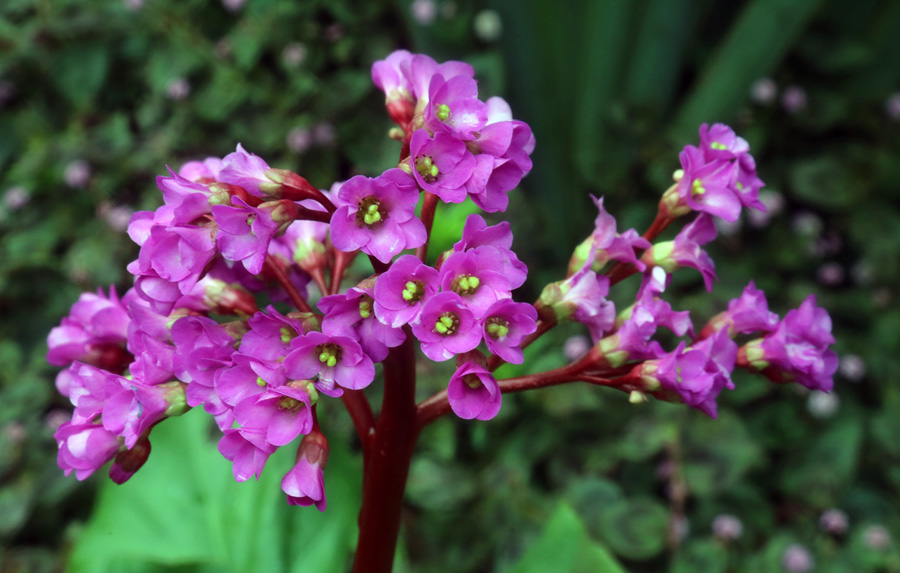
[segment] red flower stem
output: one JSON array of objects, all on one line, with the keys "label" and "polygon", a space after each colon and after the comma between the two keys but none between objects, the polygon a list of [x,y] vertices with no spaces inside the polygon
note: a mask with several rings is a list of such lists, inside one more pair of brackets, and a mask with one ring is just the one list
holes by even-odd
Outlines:
[{"label": "red flower stem", "polygon": [[296,308],[302,312],[312,312],[305,299],[289,279],[285,272],[278,263],[269,258],[266,259],[263,267],[275,277],[285,290]]},{"label": "red flower stem", "polygon": [[407,325],[405,343],[392,349],[383,363],[385,386],[381,412],[378,419],[368,461],[364,468],[362,506],[359,517],[359,535],[353,569],[354,573],[391,573],[400,526],[405,486],[412,456],[419,433],[416,423],[415,384],[415,356],[411,331]]},{"label": "red flower stem", "polygon": [[304,207],[297,207],[298,211],[296,219],[299,220],[305,220],[316,221],[325,223],[329,223],[331,219],[331,213],[326,213],[321,211],[309,209]]},{"label": "red flower stem", "polygon": [[356,255],[356,252],[352,253],[347,253],[334,249],[334,263],[331,275],[331,283],[329,291],[329,294],[337,294],[340,289],[340,285],[346,268]]},{"label": "red flower stem", "polygon": [[313,279],[317,286],[322,296],[329,294],[328,287],[325,281],[324,275],[322,271],[322,267],[316,267],[309,270],[308,272]]},{"label": "red flower stem", "polygon": [[[500,380],[498,382],[502,394],[518,392],[579,381],[587,382],[596,385],[609,386],[614,387],[620,384],[620,380],[606,378],[596,375],[587,375],[582,372],[585,366],[581,362],[571,364],[552,370],[534,374]],[[417,408],[416,415],[416,425],[419,430],[451,411],[446,389],[420,403]]]},{"label": "red flower stem", "polygon": [[[648,230],[641,236],[652,243],[671,223],[674,219],[659,210],[655,219]],[[638,271],[636,267],[630,263],[617,262],[610,270],[607,275],[610,281],[610,287]],[[639,259],[643,251],[635,250],[636,255]]]},{"label": "red flower stem", "polygon": [[369,402],[361,390],[345,390],[341,398],[353,423],[359,437],[362,448],[364,466],[368,463],[369,453],[375,432],[375,419]]},{"label": "red flower stem", "polygon": [[438,198],[438,196],[429,192],[425,192],[425,196],[421,212],[420,218],[426,229],[426,239],[425,243],[417,248],[416,255],[423,263],[427,255],[431,231],[432,230]]}]

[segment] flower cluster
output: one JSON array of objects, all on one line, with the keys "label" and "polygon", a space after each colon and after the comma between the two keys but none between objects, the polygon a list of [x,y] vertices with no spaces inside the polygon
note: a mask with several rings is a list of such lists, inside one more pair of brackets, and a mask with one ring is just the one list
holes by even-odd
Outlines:
[{"label": "flower cluster", "polygon": [[[63,368],[56,387],[73,402],[73,419],[58,429],[59,466],[82,480],[112,459],[111,477],[121,484],[138,470],[150,454],[150,430],[164,419],[201,406],[219,425],[219,452],[232,463],[236,481],[259,476],[273,451],[299,440],[295,464],[281,482],[289,503],[326,508],[323,474],[328,458],[328,442],[318,425],[317,410],[342,398],[357,427],[365,453],[375,429],[367,399],[361,392],[375,381],[380,362],[387,380],[393,354],[418,342],[422,355],[435,362],[456,360],[445,390],[415,408],[419,426],[450,410],[461,418],[487,420],[499,414],[503,393],[564,382],[583,381],[623,389],[636,402],[652,397],[684,403],[715,417],[719,391],[734,386],[730,376],[736,366],[761,373],[773,380],[828,391],[836,365],[830,319],[811,297],[780,320],[753,284],[696,333],[687,311],[676,311],[662,298],[675,271],[686,266],[698,270],[710,291],[716,278],[714,263],[702,247],[717,236],[713,216],[733,221],[743,207],[765,210],[758,198],[760,182],[747,143],[725,125],[701,126],[699,147],[686,146],[674,186],[662,196],[657,219],[643,236],[633,229],[621,232],[599,198],[593,232],[575,249],[565,277],[546,286],[535,304],[514,301],[513,292],[525,283],[529,270],[512,249],[513,235],[508,221],[490,224],[478,213],[469,216],[454,247],[429,261],[427,247],[437,204],[470,201],[489,214],[506,210],[509,194],[529,171],[535,140],[527,124],[513,119],[509,106],[500,97],[480,101],[471,66],[398,51],[373,65],[372,79],[385,94],[387,111],[397,125],[390,134],[402,143],[399,163],[373,178],[358,175],[323,192],[290,170],[275,169],[240,146],[227,156],[192,162],[156,181],[165,203],[155,211],[134,213],[127,231],[141,252],[128,267],[135,285],[120,299],[115,291],[84,294],[48,338],[48,362]],[[498,381],[493,372],[503,362],[522,364],[525,346],[566,319],[582,323],[590,333],[593,346],[563,369]],[[632,273],[643,276],[633,304],[619,312],[607,297],[611,288]],[[350,264],[360,253],[368,256],[374,273],[341,289]],[[687,214],[694,216],[671,241],[654,242],[665,228]],[[654,336],[663,326],[680,339],[668,351]],[[270,301],[262,311],[256,301]]]}]

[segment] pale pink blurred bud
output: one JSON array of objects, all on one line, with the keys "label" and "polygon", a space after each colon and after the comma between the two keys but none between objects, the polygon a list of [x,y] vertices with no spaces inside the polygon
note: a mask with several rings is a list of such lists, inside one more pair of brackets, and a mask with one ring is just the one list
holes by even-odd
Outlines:
[{"label": "pale pink blurred bud", "polygon": [[227,38],[223,38],[218,40],[214,46],[214,52],[218,58],[223,60],[227,59],[232,55],[233,51],[231,43]]},{"label": "pale pink blurred bud", "polygon": [[771,104],[775,100],[777,93],[777,85],[771,78],[763,77],[755,81],[751,87],[750,94],[752,101],[758,104],[765,105]]},{"label": "pale pink blurred bud", "polygon": [[815,238],[822,232],[823,226],[823,220],[817,215],[810,212],[801,212],[794,216],[791,223],[792,228],[795,233],[803,237],[811,238]]},{"label": "pale pink blurred bud", "polygon": [[848,527],[848,517],[846,513],[840,509],[832,508],[823,512],[819,520],[819,525],[822,530],[835,535],[841,535],[845,533]]},{"label": "pale pink blurred bud", "polygon": [[839,373],[850,382],[859,382],[865,377],[866,371],[866,365],[862,358],[855,354],[845,354],[840,357],[839,362]]},{"label": "pale pink blurred bud", "polygon": [[758,228],[765,227],[774,216],[779,214],[783,211],[785,203],[784,197],[779,191],[762,190],[759,194],[759,199],[766,208],[765,212],[753,209],[747,210],[746,212],[749,224],[753,227]]},{"label": "pale pink blurred bud", "polygon": [[309,149],[312,144],[312,135],[309,129],[297,127],[289,131],[286,140],[287,145],[290,150],[296,153],[302,153]]},{"label": "pale pink blurred bud", "polygon": [[13,83],[5,80],[0,80],[0,108],[7,102],[11,99],[15,92],[14,85]]},{"label": "pale pink blurred bud", "polygon": [[122,0],[126,8],[131,11],[136,11],[140,10],[143,6],[145,0]]},{"label": "pale pink blurred bud", "polygon": [[414,0],[410,6],[410,10],[413,18],[417,23],[423,26],[428,26],[434,22],[437,12],[436,4],[434,0]]},{"label": "pale pink blurred bud", "polygon": [[281,54],[283,64],[290,68],[295,68],[301,66],[307,58],[307,47],[303,44],[296,41],[285,46]]},{"label": "pale pink blurred bud", "polygon": [[315,143],[322,146],[329,146],[334,143],[336,136],[334,127],[329,123],[324,122],[316,125],[312,128],[312,138]]},{"label": "pale pink blurred bud", "polygon": [[723,541],[731,541],[736,540],[741,537],[743,530],[743,523],[735,516],[727,514],[721,514],[714,519],[712,525],[712,529],[714,536]]},{"label": "pale pink blurred bud", "polygon": [[502,33],[502,21],[499,13],[494,10],[487,9],[479,12],[474,18],[473,25],[475,36],[483,42],[492,42],[498,39]]},{"label": "pale pink blurred bud", "polygon": [[119,232],[124,232],[128,227],[131,218],[135,210],[127,206],[110,206],[108,203],[100,206],[100,216],[109,226],[113,230]]},{"label": "pale pink blurred bud", "polygon": [[18,446],[25,442],[26,434],[25,429],[21,422],[13,421],[4,425],[2,432],[4,436],[9,442],[15,446]]},{"label": "pale pink blurred bud", "polygon": [[809,393],[807,400],[807,408],[811,415],[817,418],[823,419],[832,417],[838,410],[840,406],[840,400],[835,393],[828,393],[816,390]]},{"label": "pale pink blurred bud", "polygon": [[844,279],[844,271],[842,266],[836,262],[829,262],[820,267],[817,272],[817,279],[822,285],[833,287],[840,285]]},{"label": "pale pink blurred bud", "polygon": [[72,188],[83,188],[89,181],[91,173],[90,166],[86,161],[78,159],[72,161],[65,167],[64,178],[67,185]]},{"label": "pale pink blurred bud", "polygon": [[187,79],[181,77],[175,78],[169,81],[166,87],[166,94],[168,98],[174,101],[179,101],[184,99],[190,94],[191,87]]},{"label": "pale pink blurred bud", "polygon": [[6,191],[3,197],[3,201],[5,205],[9,210],[14,211],[19,210],[29,203],[30,199],[30,193],[23,187],[19,186],[15,186]]},{"label": "pale pink blurred bud", "polygon": [[222,0],[224,8],[230,12],[236,12],[242,9],[246,0]]},{"label": "pale pink blurred bud", "polygon": [[591,347],[591,343],[588,337],[582,335],[570,336],[565,342],[563,349],[563,353],[566,359],[570,361],[573,361],[579,358],[589,351]]},{"label": "pale pink blurred bud", "polygon": [[334,23],[326,27],[324,31],[324,38],[328,41],[333,43],[339,41],[344,35],[344,31],[342,26],[338,23]]},{"label": "pale pink blurred bud", "polygon": [[814,561],[812,556],[806,548],[799,544],[791,544],[786,549],[782,559],[782,565],[789,573],[805,573],[812,570],[814,566]]},{"label": "pale pink blurred bud", "polygon": [[900,120],[900,92],[897,92],[890,95],[885,103],[885,110],[888,117],[893,120]]},{"label": "pale pink blurred bud", "polygon": [[731,237],[740,233],[743,225],[741,219],[739,218],[734,221],[727,221],[718,217],[714,218],[714,224],[718,232],[725,237]]},{"label": "pale pink blurred bud", "polygon": [[805,109],[807,105],[807,95],[804,89],[795,85],[787,86],[782,95],[781,102],[784,109],[789,113],[796,113]]},{"label": "pale pink blurred bud", "polygon": [[885,549],[891,544],[891,536],[887,529],[881,525],[868,525],[863,532],[863,540],[866,546],[872,549],[880,551]]},{"label": "pale pink blurred bud", "polygon": [[55,409],[50,411],[45,418],[45,423],[48,429],[54,432],[65,423],[71,421],[72,417],[72,413],[59,409]]}]

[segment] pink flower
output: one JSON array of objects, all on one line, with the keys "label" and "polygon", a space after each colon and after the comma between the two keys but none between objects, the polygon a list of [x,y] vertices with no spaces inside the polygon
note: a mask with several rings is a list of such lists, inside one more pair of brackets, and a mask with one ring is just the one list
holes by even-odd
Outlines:
[{"label": "pink flower", "polygon": [[463,419],[471,419],[488,420],[494,418],[500,409],[502,400],[500,388],[494,376],[483,366],[473,361],[466,361],[453,375],[450,380],[447,391],[447,395],[451,408],[456,415]]},{"label": "pink flower", "polygon": [[346,203],[331,216],[331,238],[335,248],[345,252],[351,252],[357,249],[376,258],[383,263],[389,262],[404,249],[417,247],[424,244],[427,236],[423,223],[415,215],[415,209],[418,202],[419,193],[414,179],[400,169],[392,169],[373,179],[360,176],[353,177],[342,186],[338,196]]}]

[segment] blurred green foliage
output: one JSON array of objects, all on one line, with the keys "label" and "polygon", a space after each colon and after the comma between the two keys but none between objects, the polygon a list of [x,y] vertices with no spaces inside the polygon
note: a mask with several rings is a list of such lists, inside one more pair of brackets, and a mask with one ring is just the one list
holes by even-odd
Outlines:
[{"label": "blurred green foliage", "polygon": [[[280,504],[278,457],[258,484],[234,484],[195,414],[159,427],[149,464],[128,484],[118,488],[100,478],[79,484],[56,469],[52,428],[64,418],[67,401],[54,393],[44,339],[82,290],[129,285],[124,266],[137,252],[121,231],[131,209],[153,209],[160,201],[153,178],[189,159],[226,155],[238,141],[274,166],[296,170],[322,188],[356,173],[376,174],[397,160],[380,94],[370,85],[369,64],[400,46],[474,64],[482,95],[503,95],[536,133],[535,167],[508,210],[520,256],[532,270],[523,301],[560,276],[573,246],[590,231],[593,209],[586,194],[603,194],[621,229],[648,225],[684,144],[695,142],[698,123],[725,121],[750,142],[761,176],[784,203],[769,221],[725,230],[712,250],[721,279],[711,297],[699,291],[699,276],[679,277],[670,294],[676,308],[691,308],[696,321],[716,313],[752,279],[769,294],[771,308],[783,314],[813,291],[832,315],[842,363],[831,411],[800,390],[738,375],[736,391],[722,395],[719,420],[664,403],[631,406],[621,395],[576,385],[506,398],[499,418],[485,425],[443,419],[425,431],[410,478],[399,571],[539,571],[544,564],[573,571],[779,571],[786,548],[796,542],[810,550],[819,571],[900,571],[900,383],[900,310],[895,300],[900,276],[900,121],[886,111],[888,97],[900,90],[900,4],[885,0],[754,0],[726,3],[709,0],[604,0],[571,4],[501,0],[398,0],[390,2],[248,0],[244,3],[191,0],[6,0],[0,4],[0,418],[0,570],[130,571],[221,570],[253,561],[275,572],[317,562],[317,570],[340,570],[351,551],[359,462],[339,444],[354,444],[346,417],[335,408],[323,421],[335,452],[326,477],[330,509],[324,514]],[[579,330],[561,327],[526,352],[532,372],[563,364],[562,344]],[[714,536],[710,524],[723,513],[740,518],[744,532],[734,541]],[[850,527],[843,535],[822,531],[818,517],[829,507],[847,512]],[[422,368],[423,397],[447,383],[445,367],[429,364]],[[870,527],[881,525],[895,536],[880,550]],[[462,221],[466,206],[438,211],[438,217]],[[620,308],[628,304],[630,281],[612,293]],[[438,228],[435,242],[453,243],[453,224]],[[91,514],[95,485],[102,482],[97,508]]]}]

